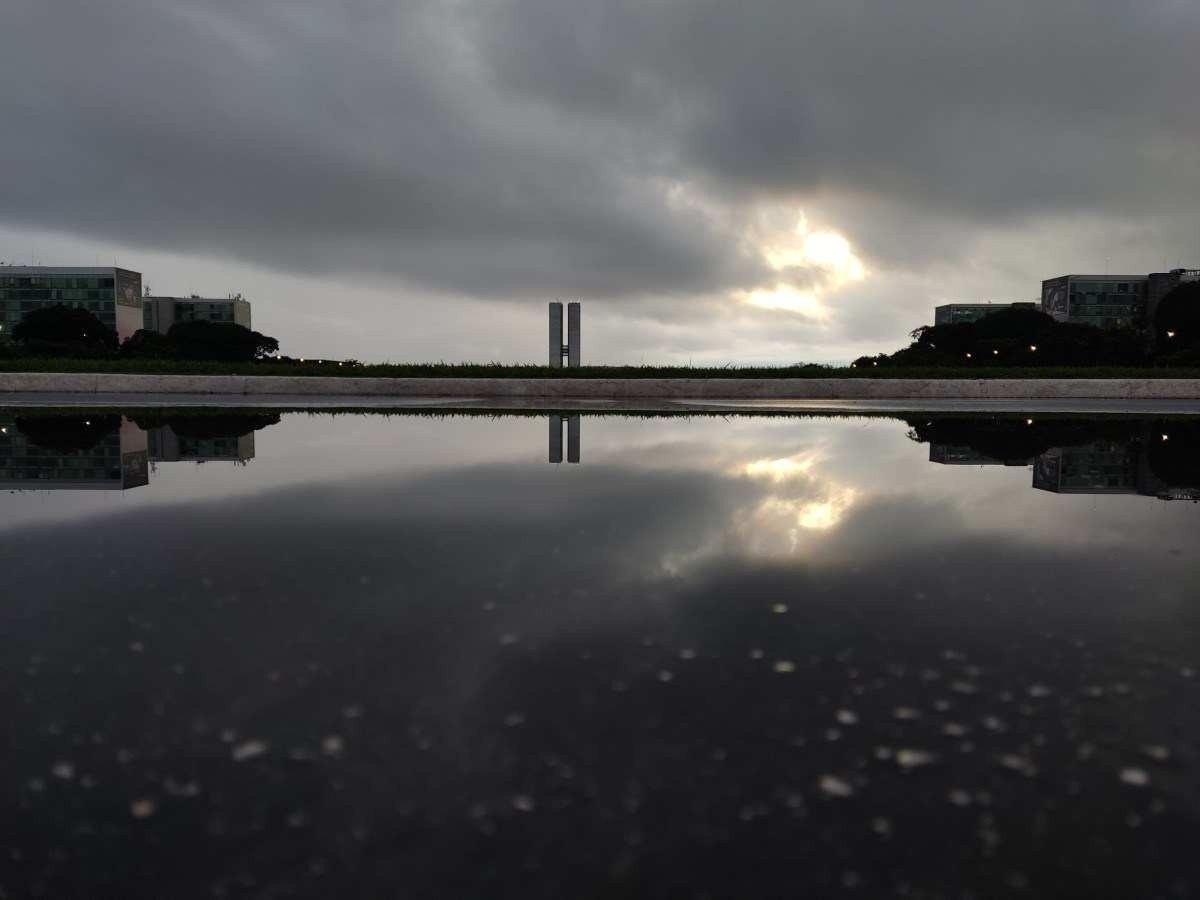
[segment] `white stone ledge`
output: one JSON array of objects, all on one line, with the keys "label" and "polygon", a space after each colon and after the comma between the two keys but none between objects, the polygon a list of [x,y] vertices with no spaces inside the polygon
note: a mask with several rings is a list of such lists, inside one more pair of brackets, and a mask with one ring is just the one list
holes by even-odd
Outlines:
[{"label": "white stone ledge", "polygon": [[298,396],[378,396],[466,398],[553,398],[589,400],[660,399],[742,400],[746,399],[835,400],[920,399],[1085,399],[1140,400],[1200,400],[1200,379],[1142,378],[1102,379],[836,379],[645,378],[599,379],[571,378],[388,378],[191,375],[0,373],[0,393],[275,395]]}]

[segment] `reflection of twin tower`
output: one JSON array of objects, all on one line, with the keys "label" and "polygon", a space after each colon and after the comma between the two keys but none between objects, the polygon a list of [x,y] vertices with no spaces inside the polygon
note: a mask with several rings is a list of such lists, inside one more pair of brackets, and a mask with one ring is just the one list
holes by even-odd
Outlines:
[{"label": "reflection of twin tower", "polygon": [[567,463],[580,463],[580,414],[565,415],[551,414],[549,418],[549,462],[553,464],[562,463],[563,459],[563,450],[562,427],[565,418],[567,429]]},{"label": "reflection of twin tower", "polygon": [[188,461],[199,463],[221,461],[245,462],[255,457],[254,433],[225,437],[191,437],[179,435],[169,424],[145,430],[123,416],[119,428],[104,435],[90,447],[79,449],[44,447],[27,438],[11,419],[0,420],[0,490],[124,490],[144,486],[150,481],[150,463]]}]

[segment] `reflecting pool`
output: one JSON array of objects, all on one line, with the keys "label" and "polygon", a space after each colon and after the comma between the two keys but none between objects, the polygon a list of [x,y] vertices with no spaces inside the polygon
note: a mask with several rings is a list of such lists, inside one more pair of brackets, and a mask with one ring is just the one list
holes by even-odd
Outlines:
[{"label": "reflecting pool", "polygon": [[1045,414],[644,415],[285,411],[253,409],[0,409],[0,701],[6,714],[0,898],[357,898],[1194,897],[1200,893],[1195,837],[1200,825],[1200,418]]}]

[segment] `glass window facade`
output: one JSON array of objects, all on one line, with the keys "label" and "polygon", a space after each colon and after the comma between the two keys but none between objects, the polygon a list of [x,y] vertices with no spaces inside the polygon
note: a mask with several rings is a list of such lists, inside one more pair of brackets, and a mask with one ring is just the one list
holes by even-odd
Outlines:
[{"label": "glass window facade", "polygon": [[234,322],[234,310],[232,302],[220,302],[192,301],[190,302],[176,302],[175,307],[175,321],[191,321]]},{"label": "glass window facade", "polygon": [[1146,281],[1090,280],[1071,279],[1069,291],[1069,321],[1091,324],[1101,327],[1110,327],[1133,324],[1145,315]]},{"label": "glass window facade", "polygon": [[116,329],[115,288],[113,277],[52,275],[48,276],[6,274],[0,268],[0,339],[10,339],[12,329],[28,313],[47,304],[86,309],[111,328]]}]

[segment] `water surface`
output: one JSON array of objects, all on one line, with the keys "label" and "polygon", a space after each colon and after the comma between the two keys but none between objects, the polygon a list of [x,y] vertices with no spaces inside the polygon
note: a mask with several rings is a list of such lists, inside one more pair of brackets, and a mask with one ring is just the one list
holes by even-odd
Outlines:
[{"label": "water surface", "polygon": [[902,414],[875,416],[363,415],[262,410],[0,410],[1,701],[6,712],[0,897],[246,897],[1192,897],[1200,891],[1194,845],[1200,818],[1200,573],[1200,424],[1184,417]]}]

